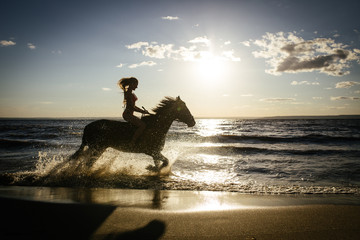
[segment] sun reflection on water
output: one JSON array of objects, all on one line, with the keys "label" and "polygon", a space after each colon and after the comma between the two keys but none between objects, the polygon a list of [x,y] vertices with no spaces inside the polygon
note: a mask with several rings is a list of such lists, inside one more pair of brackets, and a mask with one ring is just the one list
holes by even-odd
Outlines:
[{"label": "sun reflection on water", "polygon": [[222,131],[220,127],[220,125],[223,120],[219,119],[202,119],[202,120],[198,122],[199,135],[206,137],[207,136],[212,136],[217,135],[222,133]]}]

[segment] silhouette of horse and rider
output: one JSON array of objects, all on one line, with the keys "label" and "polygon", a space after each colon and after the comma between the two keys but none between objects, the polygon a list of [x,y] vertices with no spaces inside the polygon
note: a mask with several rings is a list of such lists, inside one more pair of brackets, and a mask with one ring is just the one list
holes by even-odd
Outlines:
[{"label": "silhouette of horse and rider", "polygon": [[[167,97],[161,101],[159,105],[152,111],[156,114],[151,114],[144,109],[138,108],[135,104],[137,97],[132,92],[138,87],[138,80],[135,78],[124,78],[119,80],[118,84],[124,92],[124,103],[126,107],[122,116],[127,122],[111,120],[99,120],[92,122],[85,126],[81,146],[69,159],[74,160],[84,157],[88,157],[88,166],[92,166],[105,150],[110,147],[123,152],[143,153],[153,157],[155,167],[148,167],[149,170],[158,171],[167,166],[169,162],[167,158],[161,154],[165,144],[165,137],[174,120],[177,120],[186,124],[190,127],[194,126],[196,122],[186,105],[179,97],[175,98]],[[144,114],[148,114],[140,119],[132,114],[136,111]]]}]

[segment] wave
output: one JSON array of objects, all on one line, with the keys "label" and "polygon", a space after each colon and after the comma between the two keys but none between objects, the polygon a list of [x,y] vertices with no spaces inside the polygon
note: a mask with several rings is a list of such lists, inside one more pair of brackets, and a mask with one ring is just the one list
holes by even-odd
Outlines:
[{"label": "wave", "polygon": [[177,159],[169,159],[169,165],[159,172],[155,172],[147,167],[154,165],[153,158],[141,156],[137,154],[124,154],[118,155],[116,150],[109,149],[95,162],[85,157],[79,159],[75,161],[69,161],[68,156],[60,154],[55,155],[45,152],[39,152],[39,157],[32,170],[24,171],[20,171],[13,173],[8,172],[0,174],[0,185],[15,185],[38,186],[52,186],[75,187],[108,187],[132,188],[133,181],[139,181],[151,177],[169,175],[171,166]]},{"label": "wave", "polygon": [[190,151],[193,153],[203,153],[221,155],[244,154],[266,154],[289,155],[331,155],[342,154],[358,156],[360,157],[360,150],[331,150],[311,149],[307,150],[289,149],[273,149],[253,147],[247,147],[225,146],[212,146],[208,147],[193,147]]},{"label": "wave", "polygon": [[41,146],[46,146],[47,142],[43,140],[34,140],[30,139],[24,140],[16,139],[18,140],[6,139],[0,139],[0,148],[22,148],[34,146],[43,147]]},{"label": "wave", "polygon": [[53,147],[55,148],[60,147],[64,148],[65,147],[70,147],[68,148],[75,147],[70,142],[60,141],[53,141],[37,139],[0,139],[0,149],[15,150],[20,150],[26,148],[46,148]]},{"label": "wave", "polygon": [[[72,175],[57,177],[40,176],[34,173],[9,173],[5,174],[0,174],[0,182],[2,185],[33,186],[62,187],[100,188],[129,189],[145,189],[168,190],[183,190],[206,191],[221,191],[236,192],[250,194],[335,194],[345,194],[360,195],[360,187],[356,186],[331,186],[313,185],[303,186],[296,184],[257,184],[251,181],[239,184],[235,184],[230,182],[216,183],[217,184],[195,181],[186,179],[174,180],[169,181],[167,177],[155,176],[132,176],[124,174],[91,175]],[[264,172],[264,169],[249,169],[253,172]]]},{"label": "wave", "polygon": [[304,143],[302,142],[309,143],[323,143],[330,142],[328,143],[337,142],[349,142],[360,141],[360,137],[349,136],[347,137],[331,136],[320,134],[309,134],[302,136],[293,136],[289,137],[279,136],[269,136],[253,135],[255,136],[247,135],[220,135],[205,137],[202,138],[203,141],[216,142],[224,143],[245,142],[257,142],[278,143]]}]

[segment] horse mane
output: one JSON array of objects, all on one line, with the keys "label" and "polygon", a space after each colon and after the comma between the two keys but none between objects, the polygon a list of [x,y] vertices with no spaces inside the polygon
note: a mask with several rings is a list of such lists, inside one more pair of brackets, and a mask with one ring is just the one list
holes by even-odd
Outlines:
[{"label": "horse mane", "polygon": [[176,101],[177,100],[171,97],[165,97],[165,99],[164,99],[160,102],[156,108],[152,109],[156,114],[160,114],[170,109]]}]

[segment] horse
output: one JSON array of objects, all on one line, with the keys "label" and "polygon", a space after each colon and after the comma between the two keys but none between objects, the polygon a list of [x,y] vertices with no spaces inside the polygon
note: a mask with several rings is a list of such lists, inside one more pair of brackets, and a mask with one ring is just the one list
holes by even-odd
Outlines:
[{"label": "horse", "polygon": [[[168,131],[172,124],[176,120],[185,123],[189,127],[193,127],[196,123],[192,115],[184,102],[178,96],[177,98],[165,97],[156,108],[151,110],[156,113],[141,117],[146,124],[146,128],[138,139],[134,147],[129,145],[130,141],[137,127],[127,122],[103,119],[92,122],[85,126],[83,133],[82,142],[80,148],[68,159],[75,160],[85,156],[89,157],[87,164],[90,168],[108,147],[113,148],[122,152],[143,153],[152,157],[154,161],[154,166],[150,165],[147,169],[155,171],[159,171],[163,168],[167,166],[169,162],[167,158],[161,154],[165,143],[165,138]],[[160,166],[160,161],[163,164]]]}]

